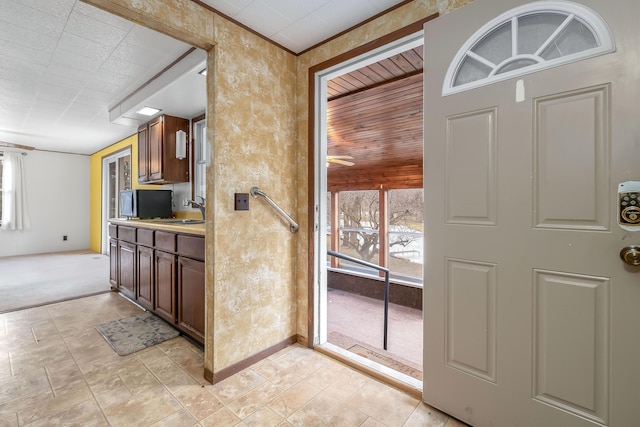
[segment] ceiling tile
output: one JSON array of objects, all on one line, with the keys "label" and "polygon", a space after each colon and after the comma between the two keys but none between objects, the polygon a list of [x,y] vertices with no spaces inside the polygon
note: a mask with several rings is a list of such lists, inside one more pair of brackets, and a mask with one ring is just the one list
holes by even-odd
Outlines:
[{"label": "ceiling tile", "polygon": [[[295,52],[299,52],[328,38],[335,34],[333,30],[328,23],[314,13],[306,16],[272,37],[273,39],[284,46],[288,46]],[[314,28],[313,32],[308,31],[309,28]]]},{"label": "ceiling tile", "polygon": [[113,51],[113,47],[105,45],[101,43],[86,39],[71,33],[65,31],[60,38],[57,48],[61,50],[74,53],[74,54],[104,62]]},{"label": "ceiling tile", "polygon": [[85,39],[101,43],[105,45],[114,47],[118,45],[127,34],[127,30],[112,26],[95,19],[91,17],[74,11],[70,16],[65,31]]},{"label": "ceiling tile", "polygon": [[203,0],[203,2],[207,4],[213,8],[226,15],[232,17],[236,15],[255,0],[239,0],[235,1],[217,0]]},{"label": "ceiling tile", "polygon": [[11,23],[20,27],[32,30],[32,31],[53,37],[57,37],[61,34],[66,22],[66,18],[53,15],[31,8],[17,2],[5,0],[0,8],[0,21]]},{"label": "ceiling tile", "polygon": [[18,46],[4,40],[0,40],[0,52],[2,52],[2,61],[20,61],[23,65],[30,64],[44,66],[49,62],[51,55],[50,53],[40,51],[24,46]]},{"label": "ceiling tile", "polygon": [[45,0],[47,1],[39,0],[18,0],[21,4],[30,8],[44,12],[48,14],[64,18],[68,17],[73,7],[77,0]]},{"label": "ceiling tile", "polygon": [[237,15],[237,19],[249,26],[261,34],[268,36],[275,34],[292,24],[294,22],[274,9],[268,6],[263,2],[258,0],[252,3]]},{"label": "ceiling tile", "polygon": [[100,22],[108,25],[108,26],[117,28],[127,32],[133,28],[136,24],[120,17],[104,11],[81,1],[77,1],[73,11]]},{"label": "ceiling tile", "polygon": [[[269,0],[269,7],[281,14],[292,21],[297,21],[308,15],[318,8],[329,2],[331,0],[319,0],[314,2],[294,0]],[[314,27],[308,27],[309,29]]]},{"label": "ceiling tile", "polygon": [[[341,32],[372,16],[371,11],[371,3],[367,0],[351,0],[347,1],[341,0],[331,0],[330,2],[317,9],[314,13],[330,25],[334,34]],[[340,13],[336,13],[336,8],[339,8]]]},{"label": "ceiling tile", "polygon": [[57,38],[45,35],[26,28],[20,27],[11,23],[5,22],[0,25],[0,40],[4,40],[15,44],[19,46],[25,46],[40,51],[49,52],[55,49],[57,42]]},{"label": "ceiling tile", "polygon": [[72,69],[80,70],[88,72],[96,72],[104,62],[99,58],[89,58],[72,52],[59,49],[54,52],[51,62]]}]

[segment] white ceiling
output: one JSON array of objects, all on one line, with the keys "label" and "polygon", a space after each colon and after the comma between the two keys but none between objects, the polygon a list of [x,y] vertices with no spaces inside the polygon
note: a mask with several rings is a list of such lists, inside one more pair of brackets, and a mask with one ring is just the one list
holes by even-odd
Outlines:
[{"label": "white ceiling", "polygon": [[[143,105],[158,107],[165,113],[190,118],[205,111],[206,91],[204,78],[196,73],[204,67],[205,52],[197,50],[180,63],[140,91],[136,90],[190,49],[188,45],[75,0],[0,0],[0,141],[31,146],[39,149],[84,154],[90,154],[133,134],[143,119],[132,112]],[[402,1],[399,0],[203,0],[209,5],[294,52],[300,52]]]}]

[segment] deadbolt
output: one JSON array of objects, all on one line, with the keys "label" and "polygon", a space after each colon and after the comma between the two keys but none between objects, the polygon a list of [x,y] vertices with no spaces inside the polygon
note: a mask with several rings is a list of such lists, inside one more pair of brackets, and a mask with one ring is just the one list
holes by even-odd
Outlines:
[{"label": "deadbolt", "polygon": [[629,265],[638,266],[640,265],[640,246],[630,246],[623,248],[620,252],[620,256],[623,261]]}]

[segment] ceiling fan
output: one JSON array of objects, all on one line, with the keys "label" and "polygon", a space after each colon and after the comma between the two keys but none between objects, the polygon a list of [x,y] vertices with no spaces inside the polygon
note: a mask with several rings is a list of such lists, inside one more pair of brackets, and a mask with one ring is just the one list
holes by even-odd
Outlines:
[{"label": "ceiling fan", "polygon": [[327,155],[327,167],[329,167],[330,163],[334,163],[343,165],[348,166],[353,166],[355,163],[347,160],[352,160],[353,158],[352,156],[344,155],[339,155],[335,156]]}]

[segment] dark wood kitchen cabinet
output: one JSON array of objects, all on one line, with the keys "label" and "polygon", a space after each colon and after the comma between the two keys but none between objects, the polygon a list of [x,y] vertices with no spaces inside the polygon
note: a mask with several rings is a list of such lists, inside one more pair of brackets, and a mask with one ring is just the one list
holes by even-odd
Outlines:
[{"label": "dark wood kitchen cabinet", "polygon": [[118,290],[124,295],[132,299],[136,299],[136,283],[137,269],[136,260],[137,256],[136,251],[136,244],[120,240],[117,242],[118,270]]},{"label": "dark wood kitchen cabinet", "polygon": [[155,279],[154,258],[154,249],[149,247],[138,245],[137,248],[137,291],[136,298],[139,304],[146,309],[150,310],[154,310],[154,283]]},{"label": "dark wood kitchen cabinet", "polygon": [[176,263],[177,255],[157,250],[156,249],[155,254],[156,280],[155,281],[155,290],[156,298],[155,313],[170,323],[175,324],[176,320],[176,283],[177,279],[176,272]]},{"label": "dark wood kitchen cabinet", "polygon": [[111,254],[110,264],[117,267],[117,290],[127,297],[174,325],[183,333],[198,342],[204,343],[205,321],[205,240],[203,236],[186,234],[142,227],[120,225],[110,234],[111,238],[110,244],[114,245]]},{"label": "dark wood kitchen cabinet", "polygon": [[205,262],[180,256],[178,258],[178,314],[178,326],[187,332],[199,342],[204,343],[205,317]]},{"label": "dark wood kitchen cabinet", "polygon": [[167,115],[163,115],[138,128],[138,182],[145,184],[161,184],[183,182],[189,182],[189,168],[188,155],[182,159],[176,159],[176,132],[182,129],[187,135],[187,142],[189,131],[189,120]]},{"label": "dark wood kitchen cabinet", "polygon": [[118,241],[116,238],[110,237],[109,242],[110,265],[109,281],[111,285],[112,290],[116,290],[118,285],[118,265],[117,261],[118,257],[117,258],[118,244],[117,246]]}]

